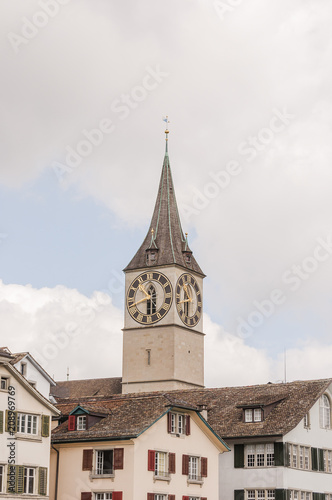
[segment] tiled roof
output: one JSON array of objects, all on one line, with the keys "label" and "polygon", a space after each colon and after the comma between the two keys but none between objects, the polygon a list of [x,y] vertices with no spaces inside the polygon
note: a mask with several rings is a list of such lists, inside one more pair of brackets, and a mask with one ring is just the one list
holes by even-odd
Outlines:
[{"label": "tiled roof", "polygon": [[63,381],[56,382],[56,386],[52,388],[52,395],[56,400],[58,402],[63,402],[69,400],[79,401],[80,399],[91,398],[103,398],[111,396],[115,394],[121,394],[122,390],[121,381],[121,377],[116,377],[112,378],[105,378],[81,380]]},{"label": "tiled roof", "polygon": [[124,270],[125,271],[137,269],[146,269],[147,265],[146,256],[146,250],[150,248],[158,249],[157,254],[157,259],[155,265],[161,266],[166,265],[178,265],[182,267],[196,272],[204,276],[203,272],[192,255],[190,263],[186,263],[184,251],[191,254],[187,241],[182,229],[179,215],[172,178],[168,153],[166,152],[164,159],[156,203],[148,232],[141,246],[133,258]]},{"label": "tiled roof", "polygon": [[[137,435],[150,425],[171,406],[194,408],[206,404],[208,412],[208,423],[221,438],[226,439],[245,437],[284,435],[295,427],[332,382],[332,379],[309,381],[297,381],[284,384],[270,384],[251,386],[208,389],[195,389],[179,391],[159,392],[139,394],[114,394],[105,399],[93,401],[89,398],[84,402],[75,401],[56,405],[63,415],[68,415],[79,403],[84,409],[84,404],[88,405],[90,409],[109,411],[110,415],[86,431],[68,432],[66,421],[53,431],[53,440],[58,441],[128,437]],[[249,423],[243,422],[243,410],[241,406],[259,405],[263,406],[272,405],[272,409],[263,422]]]}]

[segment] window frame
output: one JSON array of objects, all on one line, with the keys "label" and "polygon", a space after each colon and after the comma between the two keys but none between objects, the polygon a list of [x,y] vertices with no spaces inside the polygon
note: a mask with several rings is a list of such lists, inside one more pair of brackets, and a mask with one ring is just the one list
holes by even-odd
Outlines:
[{"label": "window frame", "polygon": [[[245,491],[245,500],[275,500],[276,497],[275,488],[260,488],[254,489],[256,488],[251,488],[246,490]],[[249,493],[254,493],[254,495],[249,495]],[[263,496],[259,494],[264,493],[264,496]]]},{"label": "window frame", "polygon": [[[92,476],[97,478],[108,477],[115,477],[114,458],[114,448],[110,448],[100,449],[96,448],[94,451],[93,464]],[[112,469],[105,469],[105,452],[110,452],[112,455]],[[109,472],[103,472],[107,470]]]},{"label": "window frame", "polygon": [[[275,467],[274,442],[270,443],[253,443],[245,445],[245,451],[244,449],[245,459],[245,468],[251,469],[254,468],[267,468]],[[258,462],[263,454],[264,459],[263,465],[259,465]],[[258,451],[259,447],[264,447],[263,453],[262,450]],[[271,454],[271,448],[269,451],[269,447],[273,447],[273,451]],[[272,461],[273,463],[268,465],[268,461]],[[249,465],[249,460],[250,460],[253,465]],[[272,460],[271,458],[272,454],[273,456]],[[249,451],[251,447],[251,452]]]},{"label": "window frame", "polygon": [[[39,415],[36,414],[20,412],[18,410],[17,415],[17,433],[20,434],[28,436],[37,437],[39,436],[39,427],[40,429],[39,420]],[[35,432],[31,432],[34,428],[35,428]],[[25,430],[22,430],[22,426],[23,428]],[[29,427],[31,431],[29,432]],[[30,421],[30,426],[29,423],[29,419]],[[34,425],[35,422],[35,426]]]},{"label": "window frame", "polygon": [[[327,393],[325,393],[320,397],[319,404],[319,415],[320,427],[323,429],[331,429],[331,399]],[[327,405],[323,403],[327,401]]]},{"label": "window frame", "polygon": [[262,408],[260,407],[253,407],[249,408],[244,408],[243,419],[244,423],[255,423],[262,422],[264,419],[264,413]]},{"label": "window frame", "polygon": [[189,425],[190,429],[190,424],[187,423],[189,418],[190,420],[190,416],[187,414],[179,412],[170,412],[170,424],[169,433],[176,436],[183,436],[188,435],[187,432],[187,426]]},{"label": "window frame", "polygon": [[0,381],[0,390],[3,391],[8,391],[9,383],[9,377],[5,376],[1,376]]},{"label": "window frame", "polygon": [[2,463],[0,463],[0,493],[4,493],[4,486],[6,483],[6,465]]},{"label": "window frame", "polygon": [[[35,494],[36,486],[36,467],[24,466],[23,481],[23,494]],[[32,479],[32,490],[34,491],[27,491],[25,490],[30,490],[30,479]],[[33,472],[33,475],[30,475],[30,472]]]},{"label": "window frame", "polygon": [[76,430],[86,430],[87,428],[87,416],[85,415],[77,415],[76,418]]}]

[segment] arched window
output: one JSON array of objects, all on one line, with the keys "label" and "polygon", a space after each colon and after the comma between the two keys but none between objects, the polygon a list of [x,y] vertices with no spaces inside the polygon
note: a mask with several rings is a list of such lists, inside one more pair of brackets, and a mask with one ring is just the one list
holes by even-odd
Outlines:
[{"label": "arched window", "polygon": [[147,301],[147,314],[150,315],[155,313],[156,311],[156,293],[155,289],[153,285],[150,285],[147,291],[150,297]]},{"label": "arched window", "polygon": [[331,405],[330,400],[326,394],[323,394],[320,399],[320,426],[323,428],[328,428],[328,430],[331,426]]}]

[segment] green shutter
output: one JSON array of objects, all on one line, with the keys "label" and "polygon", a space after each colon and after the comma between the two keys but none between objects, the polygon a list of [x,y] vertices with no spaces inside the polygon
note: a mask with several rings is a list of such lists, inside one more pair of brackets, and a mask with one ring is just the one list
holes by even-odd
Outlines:
[{"label": "green shutter", "polygon": [[320,493],[314,492],[313,493],[313,500],[320,500]]},{"label": "green shutter", "polygon": [[287,490],[283,489],[276,489],[275,492],[275,500],[287,500]]},{"label": "green shutter", "polygon": [[235,444],[234,447],[234,467],[237,468],[243,468],[244,466],[244,444]]},{"label": "green shutter", "polygon": [[7,492],[10,493],[15,493],[16,491],[16,465],[12,465],[10,464],[8,465],[7,474]]},{"label": "green shutter", "polygon": [[[312,466],[312,470],[317,471],[318,469],[318,456],[317,452],[318,452],[317,448],[311,448],[311,452]],[[319,499],[315,499],[313,500],[317,500]]]},{"label": "green shutter", "polygon": [[324,471],[324,450],[322,449],[318,449],[319,466],[319,471]]},{"label": "green shutter", "polygon": [[[12,411],[7,409],[6,411],[5,426],[5,431],[7,432],[11,432],[16,433],[17,431],[17,413],[16,411]],[[13,417],[14,414],[14,419]]]},{"label": "green shutter", "polygon": [[284,458],[284,443],[280,442],[275,442],[274,445],[274,456],[275,466],[284,466],[285,462]]},{"label": "green shutter", "polygon": [[244,500],[244,490],[234,490],[234,500]]},{"label": "green shutter", "polygon": [[16,467],[16,476],[15,487],[16,493],[23,493],[24,487],[24,466],[20,466],[18,464]]},{"label": "green shutter", "polygon": [[0,433],[3,433],[3,411],[0,411]]},{"label": "green shutter", "polygon": [[38,493],[41,495],[46,495],[47,493],[47,468],[41,467],[39,469],[39,476],[38,489]]},{"label": "green shutter", "polygon": [[49,437],[50,419],[51,418],[47,415],[42,415],[42,419],[41,423],[42,423],[41,433],[42,437]]}]

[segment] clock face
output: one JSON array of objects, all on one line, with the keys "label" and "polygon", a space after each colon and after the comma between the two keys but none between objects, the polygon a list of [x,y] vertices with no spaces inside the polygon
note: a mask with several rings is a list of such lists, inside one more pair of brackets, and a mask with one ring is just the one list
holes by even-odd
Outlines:
[{"label": "clock face", "polygon": [[200,290],[197,281],[191,274],[185,273],[179,277],[176,286],[176,305],[179,316],[186,326],[193,327],[197,324],[200,319],[202,311],[202,299]]},{"label": "clock face", "polygon": [[170,309],[172,302],[172,287],[170,282],[164,274],[154,271],[149,271],[141,274],[132,282],[128,289],[126,302],[129,313],[134,320],[142,324],[147,325],[156,323],[164,317]]}]

